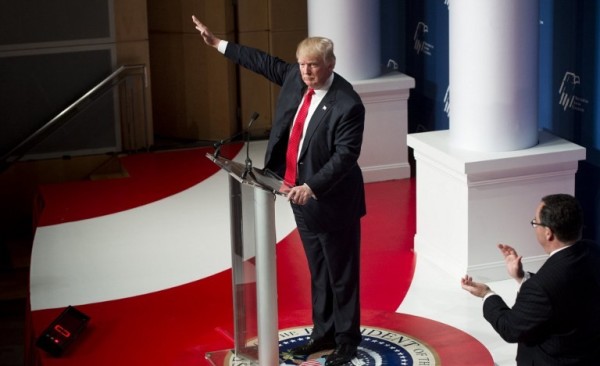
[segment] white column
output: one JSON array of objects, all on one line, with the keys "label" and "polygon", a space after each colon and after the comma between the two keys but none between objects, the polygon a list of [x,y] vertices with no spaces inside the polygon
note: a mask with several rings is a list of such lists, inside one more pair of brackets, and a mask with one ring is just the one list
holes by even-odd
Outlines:
[{"label": "white column", "polygon": [[539,7],[538,0],[456,0],[449,8],[449,31],[450,125],[451,144],[465,149],[477,151],[508,151],[528,148],[537,144],[538,51]]},{"label": "white column", "polygon": [[329,38],[333,41],[335,46],[334,51],[337,59],[335,71],[350,81],[369,79],[379,76],[381,71],[380,60],[380,30],[379,1],[367,0],[308,0],[308,30],[309,36],[321,36]]}]

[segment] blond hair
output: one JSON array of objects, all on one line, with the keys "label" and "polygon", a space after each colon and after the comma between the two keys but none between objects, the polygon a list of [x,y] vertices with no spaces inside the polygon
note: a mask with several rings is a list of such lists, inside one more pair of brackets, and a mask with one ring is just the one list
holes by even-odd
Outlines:
[{"label": "blond hair", "polygon": [[328,65],[335,65],[336,59],[334,53],[334,46],[333,42],[329,39],[324,37],[308,37],[299,43],[297,48],[296,55],[297,59],[304,57],[317,57],[321,59]]}]

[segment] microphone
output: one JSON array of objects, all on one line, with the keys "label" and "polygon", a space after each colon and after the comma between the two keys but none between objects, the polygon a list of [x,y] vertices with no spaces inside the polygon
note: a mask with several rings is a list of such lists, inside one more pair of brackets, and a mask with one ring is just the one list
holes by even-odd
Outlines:
[{"label": "microphone", "polygon": [[[220,154],[220,150],[223,145],[228,143],[234,140],[239,137],[247,131],[241,131],[225,139],[218,141],[213,144],[213,146],[215,149],[213,155],[216,160]],[[258,118],[259,114],[255,111],[252,116],[247,129],[249,129],[253,122]]]},{"label": "microphone", "polygon": [[252,162],[250,158],[249,151],[250,139],[250,135],[249,131],[251,127],[254,122],[259,116],[260,115],[256,112],[255,111],[252,115],[247,128],[246,131],[246,151],[245,170],[243,174],[242,175],[242,180],[243,178],[244,180],[248,173],[252,172]]},{"label": "microphone", "polygon": [[233,135],[228,138],[218,141],[213,144],[213,146],[215,149],[213,155],[216,160],[220,154],[220,150],[223,145],[228,143],[242,135],[244,132],[244,130]]}]

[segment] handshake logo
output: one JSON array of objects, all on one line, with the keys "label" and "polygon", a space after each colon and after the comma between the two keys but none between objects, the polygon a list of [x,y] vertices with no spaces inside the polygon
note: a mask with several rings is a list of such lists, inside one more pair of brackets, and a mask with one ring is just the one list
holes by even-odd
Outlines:
[{"label": "handshake logo", "polygon": [[558,91],[560,95],[559,103],[563,108],[563,110],[571,109],[577,111],[584,112],[584,105],[590,102],[589,101],[576,95],[576,93],[581,82],[580,77],[572,72],[566,72],[564,76],[560,87]]},{"label": "handshake logo", "polygon": [[415,31],[414,36],[414,48],[417,54],[423,53],[431,57],[431,51],[434,47],[433,45],[425,41],[425,34],[428,33],[428,27],[425,23],[419,22]]},{"label": "handshake logo", "polygon": [[444,111],[449,119],[450,117],[450,87],[448,84],[448,86],[443,99],[444,105]]}]

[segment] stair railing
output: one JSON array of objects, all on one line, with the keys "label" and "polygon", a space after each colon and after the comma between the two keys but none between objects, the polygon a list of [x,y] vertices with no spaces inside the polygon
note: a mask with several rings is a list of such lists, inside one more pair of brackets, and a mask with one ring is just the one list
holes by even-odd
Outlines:
[{"label": "stair railing", "polygon": [[[123,86],[118,93],[119,114],[121,142],[120,151],[127,152],[144,150],[149,150],[151,144],[148,129],[148,122],[146,96],[146,91],[148,84],[146,65],[123,65],[96,85],[17,145],[0,158],[0,172],[5,170],[14,163],[20,160],[42,141],[58,129],[66,124],[75,116],[83,111],[104,94],[118,86]],[[137,92],[136,83],[141,83],[141,102],[137,102]]]}]

